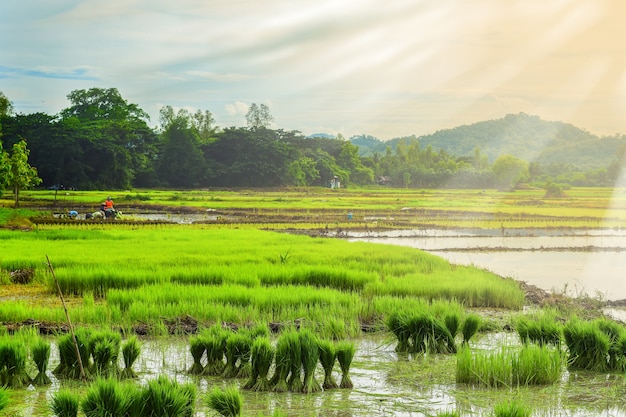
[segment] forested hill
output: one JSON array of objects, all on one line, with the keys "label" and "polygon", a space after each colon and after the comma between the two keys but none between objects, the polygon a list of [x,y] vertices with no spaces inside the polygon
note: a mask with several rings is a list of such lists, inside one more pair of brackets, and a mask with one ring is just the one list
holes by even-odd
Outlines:
[{"label": "forested hill", "polygon": [[394,150],[400,141],[407,143],[416,138],[422,149],[430,145],[434,149],[442,149],[454,156],[472,156],[477,148],[493,162],[500,155],[509,154],[530,162],[539,162],[543,164],[568,164],[583,169],[588,169],[606,166],[612,162],[620,147],[626,146],[626,135],[618,135],[607,137],[600,137],[567,123],[543,120],[536,116],[521,113],[514,115],[510,114],[500,119],[479,122],[438,131],[432,134],[417,137],[413,136],[393,139],[385,142],[369,136],[356,136],[349,139],[353,144],[359,147],[361,156],[369,156],[376,152],[384,156],[388,145]]}]

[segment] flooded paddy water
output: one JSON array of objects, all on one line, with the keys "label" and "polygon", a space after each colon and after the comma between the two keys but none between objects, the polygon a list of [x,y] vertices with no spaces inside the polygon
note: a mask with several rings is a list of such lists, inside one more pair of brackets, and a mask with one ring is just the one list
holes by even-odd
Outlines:
[{"label": "flooded paddy water", "polygon": [[598,296],[607,300],[626,300],[626,230],[546,230],[518,229],[496,230],[429,230],[408,230],[379,233],[349,233],[350,240],[407,246],[427,251],[442,257],[454,264],[471,265],[489,270],[499,275],[526,282],[545,290],[564,293],[570,296],[588,295],[593,297]]},{"label": "flooded paddy water", "polygon": [[[534,409],[533,416],[566,416],[579,417],[604,416],[626,416],[626,406],[621,399],[626,393],[626,382],[623,375],[609,375],[594,373],[564,373],[560,383],[543,387],[488,389],[455,383],[455,368],[456,360],[454,355],[423,355],[413,356],[395,353],[395,344],[380,336],[367,335],[357,341],[357,349],[350,373],[355,388],[330,390],[314,394],[253,392],[242,390],[244,397],[243,416],[271,415],[276,409],[289,416],[325,416],[348,417],[375,416],[404,416],[427,417],[445,411],[456,410],[463,416],[490,416],[496,403],[519,399]],[[198,399],[195,416],[215,416],[214,412],[206,407],[204,400],[207,391],[215,386],[244,385],[244,380],[209,377],[191,377],[185,372],[193,363],[186,338],[157,338],[142,340],[142,353],[134,367],[139,376],[138,383],[142,384],[161,375],[166,375],[182,383],[193,382],[198,386]],[[51,373],[53,384],[49,387],[11,390],[11,398],[19,407],[9,407],[9,416],[52,416],[47,405],[55,392],[68,383],[57,381]],[[513,333],[481,334],[471,345],[476,349],[490,349],[520,345],[517,336]],[[58,353],[53,343],[51,370],[58,364]],[[76,383],[71,383],[80,393],[86,390]],[[318,368],[317,379],[322,380],[322,370]],[[334,376],[339,380],[340,376],[337,365]]]}]

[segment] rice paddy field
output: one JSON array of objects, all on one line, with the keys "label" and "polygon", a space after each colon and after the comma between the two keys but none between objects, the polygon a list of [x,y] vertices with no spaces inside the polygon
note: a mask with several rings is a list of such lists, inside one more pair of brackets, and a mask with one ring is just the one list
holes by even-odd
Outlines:
[{"label": "rice paddy field", "polygon": [[[336,190],[314,189],[252,191],[137,191],[112,194],[117,208],[125,213],[121,220],[102,222],[63,219],[65,211],[76,208],[81,214],[96,209],[103,195],[93,192],[25,191],[21,211],[0,207],[0,219],[7,227],[0,230],[0,318],[5,336],[0,345],[0,374],[6,388],[0,399],[9,398],[3,415],[58,415],[64,411],[50,407],[55,400],[68,406],[79,397],[78,415],[90,415],[105,396],[119,407],[163,395],[181,409],[153,415],[316,415],[489,416],[520,405],[536,416],[626,415],[620,400],[625,391],[626,337],[622,324],[594,319],[598,313],[573,310],[569,301],[546,314],[529,314],[529,303],[520,283],[474,267],[453,265],[440,258],[415,249],[336,239],[342,230],[428,228],[613,228],[626,226],[624,190],[573,189],[563,199],[546,199],[540,189],[498,194],[493,191],[417,190]],[[83,382],[73,360],[64,305],[72,323],[82,334],[87,373]],[[144,221],[145,213],[166,213],[172,221]],[[241,399],[240,414],[225,414],[212,406],[236,406]],[[50,384],[35,385],[35,375],[49,375]],[[298,348],[287,340],[290,332],[300,335]],[[194,222],[177,222],[178,216],[193,214]],[[19,385],[20,368],[30,375]],[[142,347],[135,352],[129,341],[134,340]],[[121,378],[125,367],[135,377]],[[11,341],[21,337],[23,350]]]}]

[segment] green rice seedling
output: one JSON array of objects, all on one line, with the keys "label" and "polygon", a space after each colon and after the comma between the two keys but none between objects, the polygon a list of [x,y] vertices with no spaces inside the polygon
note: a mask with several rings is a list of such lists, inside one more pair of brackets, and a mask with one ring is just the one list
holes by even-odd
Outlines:
[{"label": "green rice seedling", "polygon": [[466,316],[464,321],[462,329],[463,343],[468,344],[471,338],[476,334],[480,327],[481,322],[481,318],[477,314],[471,313]]},{"label": "green rice seedling", "polygon": [[457,356],[456,383],[479,384],[494,388],[503,387],[510,387],[512,383],[512,365],[513,357],[510,351],[503,346],[500,351],[493,352],[486,352],[472,353],[468,345],[464,344],[462,348],[458,351]]},{"label": "green rice seedling", "polygon": [[[60,361],[58,365],[53,372],[57,377],[62,378],[79,379],[81,376],[79,361],[73,339],[71,334],[65,334],[58,339],[58,345]],[[75,333],[76,341],[78,345],[78,349],[83,366],[83,370],[87,374],[90,367],[89,342],[90,331],[83,328],[78,328]]]},{"label": "green rice seedling", "polygon": [[242,338],[236,356],[238,359],[237,378],[249,378],[252,372],[251,355],[251,350],[252,344],[254,340],[247,334],[242,334]]},{"label": "green rice seedling", "polygon": [[204,366],[202,363],[202,359],[206,351],[206,345],[203,339],[198,336],[194,336],[189,339],[190,352],[192,357],[193,363],[190,368],[187,372],[193,375],[198,375],[202,374],[204,370]]},{"label": "green rice seedling", "polygon": [[553,349],[543,346],[539,346],[529,345],[522,348],[512,359],[512,371],[513,385],[523,386],[532,385],[548,385],[556,383],[560,381],[563,364],[563,360],[559,349]]},{"label": "green rice seedling", "polygon": [[411,348],[410,342],[411,334],[408,317],[405,313],[399,311],[395,311],[389,315],[387,319],[387,327],[391,333],[393,333],[398,342],[395,348],[395,352],[409,352]]},{"label": "green rice seedling", "polygon": [[319,358],[320,353],[319,352],[317,337],[308,330],[305,329],[300,331],[299,336],[300,342],[302,366],[304,373],[303,385],[302,392],[307,393],[321,392],[322,388],[315,378],[315,371]]},{"label": "green rice seedling", "polygon": [[408,326],[410,333],[410,343],[409,353],[452,353],[456,352],[455,342],[449,331],[443,322],[426,312],[422,312],[408,317]]},{"label": "green rice seedling", "polygon": [[504,403],[499,403],[494,406],[494,413],[495,417],[530,417],[532,414],[532,410],[527,406],[517,400],[514,400],[509,402]]},{"label": "green rice seedling", "polygon": [[79,411],[80,399],[79,395],[67,389],[62,389],[53,394],[50,405],[50,409],[56,417],[77,417]]},{"label": "green rice seedling", "polygon": [[455,312],[451,312],[446,314],[444,318],[444,322],[452,338],[456,338],[457,335],[460,328],[461,322],[460,314],[458,314]]},{"label": "green rice seedling", "polygon": [[518,334],[522,343],[535,343],[541,346],[551,344],[557,347],[561,345],[562,333],[562,326],[556,322],[554,316],[550,314],[545,313],[537,318],[528,318],[524,317],[518,320],[515,326]]},{"label": "green rice seedling", "polygon": [[5,340],[0,341],[0,369],[2,369],[1,379],[2,386],[13,388],[21,388],[30,384],[31,380],[26,371],[26,363],[28,355],[26,346],[17,340]]},{"label": "green rice seedling", "polygon": [[[7,406],[10,402],[8,393],[7,393],[6,389],[0,387],[0,411],[7,407]],[[59,415],[58,417],[64,417]]]},{"label": "green rice seedling", "polygon": [[245,364],[249,362],[249,355],[251,344],[250,338],[248,336],[238,333],[233,333],[226,339],[226,364],[222,376],[228,378],[243,377],[239,374],[243,374],[242,369],[244,368]]},{"label": "green rice seedling", "polygon": [[473,362],[473,356],[471,350],[468,345],[463,344],[458,350],[456,356],[456,383],[463,383],[472,385],[478,383],[479,379],[477,374],[473,372],[474,367]]},{"label": "green rice seedling", "polygon": [[619,345],[619,341],[625,333],[624,327],[614,321],[605,318],[601,318],[594,321],[594,322],[602,332],[608,336],[610,344],[608,354],[609,354],[608,361],[608,370],[616,370],[620,367],[624,357]]},{"label": "green rice seedling", "polygon": [[160,376],[157,379],[149,381],[146,387],[141,391],[139,401],[141,413],[141,417],[184,417],[193,415],[195,408],[196,390],[195,386],[190,384],[180,385],[176,382],[164,376]]},{"label": "green rice seedling", "polygon": [[241,416],[243,405],[243,397],[236,386],[230,386],[223,389],[215,387],[207,393],[206,400],[207,405],[223,417],[236,417]]},{"label": "green rice seedling", "polygon": [[445,411],[443,412],[437,413],[435,417],[460,417],[460,413],[457,411]]},{"label": "green rice seedling", "polygon": [[289,365],[290,363],[289,375],[287,381],[289,391],[294,392],[301,392],[303,388],[302,369],[302,353],[299,332],[293,329],[287,331],[282,335],[285,339],[286,348],[289,353]]},{"label": "green rice seedling", "polygon": [[50,343],[42,339],[38,339],[31,347],[31,355],[36,366],[38,372],[32,382],[36,385],[47,385],[51,383],[50,378],[46,374],[49,362],[50,356],[50,349],[51,351]]},{"label": "green rice seedling", "polygon": [[324,380],[321,387],[325,390],[330,389],[334,389],[338,388],[338,385],[334,379],[333,374],[332,374],[336,358],[336,349],[335,345],[331,342],[327,340],[320,339],[318,342],[320,356],[319,360],[321,364],[324,371]]},{"label": "green rice seedling", "polygon": [[269,371],[274,359],[275,351],[271,344],[269,339],[264,337],[259,337],[252,342],[251,353],[251,376],[249,380],[244,386],[244,388],[256,391],[269,391],[271,387],[268,378]]},{"label": "green rice seedling", "polygon": [[587,322],[574,318],[567,322],[563,329],[564,340],[568,350],[568,366],[572,368],[600,371],[605,371],[608,367],[608,363],[607,359],[609,355],[610,342],[610,338],[600,330],[597,324],[591,322]]},{"label": "green rice seedling", "polygon": [[290,362],[291,358],[289,350],[291,347],[285,332],[278,337],[275,350],[275,363],[274,374],[270,381],[270,386],[272,387],[272,391],[277,392],[284,392],[289,390],[287,380],[291,366]]},{"label": "green rice seedling", "polygon": [[209,334],[201,336],[201,340],[206,350],[207,362],[202,375],[221,375],[224,369],[224,359],[225,341],[228,333],[223,333],[221,334]]},{"label": "green rice seedling", "polygon": [[136,336],[132,335],[122,346],[122,351],[124,366],[124,368],[120,374],[122,378],[136,378],[137,376],[132,367],[136,361],[139,357],[141,352],[141,347],[138,340]]},{"label": "green rice seedling", "polygon": [[125,416],[133,402],[128,392],[123,389],[115,379],[97,379],[90,387],[82,401],[80,407],[86,417]]},{"label": "green rice seedling", "polygon": [[113,342],[107,339],[103,339],[98,341],[93,345],[91,354],[93,361],[93,367],[92,374],[99,377],[109,377],[117,374],[112,365],[112,361],[115,356],[114,354],[116,347]]},{"label": "green rice seedling", "polygon": [[356,348],[353,342],[343,341],[337,343],[336,352],[337,360],[339,364],[342,374],[341,379],[339,386],[341,388],[353,388],[353,384],[350,378],[349,373],[352,361],[356,351]]}]

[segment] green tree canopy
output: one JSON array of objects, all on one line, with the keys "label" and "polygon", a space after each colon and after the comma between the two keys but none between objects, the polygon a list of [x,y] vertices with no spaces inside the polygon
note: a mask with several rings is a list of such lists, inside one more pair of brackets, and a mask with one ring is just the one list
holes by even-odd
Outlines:
[{"label": "green tree canopy", "polygon": [[25,141],[22,140],[13,145],[11,154],[8,158],[8,169],[5,169],[6,175],[5,183],[13,189],[15,201],[15,207],[19,207],[19,192],[23,189],[40,184],[41,180],[37,174],[37,170],[28,163],[29,150]]},{"label": "green tree canopy", "polygon": [[507,190],[512,188],[517,184],[528,179],[529,177],[529,163],[508,154],[507,155],[503,155],[497,158],[492,167],[492,170],[499,188]]},{"label": "green tree canopy", "polygon": [[66,97],[71,101],[71,106],[61,111],[62,118],[76,117],[81,120],[106,120],[110,121],[133,120],[149,120],[148,114],[138,107],[138,105],[129,103],[124,99],[116,88],[110,88],[106,89],[98,88],[92,88],[88,90],[74,90]]},{"label": "green tree canopy", "polygon": [[246,120],[248,128],[252,129],[265,128],[269,128],[274,120],[273,116],[271,114],[268,106],[264,104],[257,105],[256,103],[252,103],[246,115]]}]

